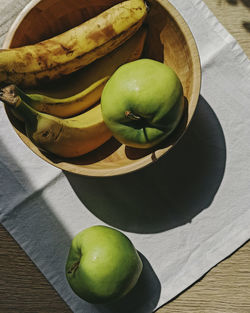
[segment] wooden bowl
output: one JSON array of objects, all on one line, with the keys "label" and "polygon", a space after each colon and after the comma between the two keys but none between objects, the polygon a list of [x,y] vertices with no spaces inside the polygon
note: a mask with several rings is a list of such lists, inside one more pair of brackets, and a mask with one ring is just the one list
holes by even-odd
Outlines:
[{"label": "wooden bowl", "polygon": [[[8,116],[16,132],[27,146],[42,159],[63,170],[81,175],[92,176],[113,176],[132,172],[150,164],[169,151],[182,137],[189,125],[196,108],[200,91],[201,73],[199,56],[195,41],[187,24],[175,8],[166,0],[150,0],[151,7],[146,22],[148,26],[148,33],[142,57],[151,58],[165,63],[172,67],[178,75],[183,85],[186,102],[185,113],[179,126],[169,138],[159,146],[147,150],[130,148],[120,144],[113,138],[99,148],[81,157],[70,159],[61,159],[41,152],[26,136],[23,127],[6,108]],[[32,0],[24,9],[16,19],[6,37],[3,48],[17,47],[28,44],[32,44],[51,37],[71,28],[96,15],[121,1],[117,0],[104,0],[100,1],[92,0]]]}]

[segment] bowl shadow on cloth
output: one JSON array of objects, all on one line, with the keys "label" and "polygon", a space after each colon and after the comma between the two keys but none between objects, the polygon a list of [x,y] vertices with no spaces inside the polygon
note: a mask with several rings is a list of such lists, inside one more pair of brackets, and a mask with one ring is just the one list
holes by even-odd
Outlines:
[{"label": "bowl shadow on cloth", "polygon": [[158,303],[161,291],[161,285],[159,280],[157,276],[152,268],[150,264],[143,254],[138,251],[138,252],[143,263],[143,267],[142,272],[135,287],[123,298],[115,302],[107,304],[102,304],[94,305],[99,313],[121,313],[134,312],[139,313],[152,312]]},{"label": "bowl shadow on cloth", "polygon": [[104,178],[85,177],[66,172],[64,173],[76,194],[85,206],[98,218],[109,225],[125,231],[140,233],[155,233],[165,231],[191,222],[194,217],[211,205],[223,179],[226,162],[226,146],[225,139],[221,125],[215,113],[204,98],[201,96],[194,116],[189,128],[177,145],[157,161],[149,166],[135,172],[124,175]]}]

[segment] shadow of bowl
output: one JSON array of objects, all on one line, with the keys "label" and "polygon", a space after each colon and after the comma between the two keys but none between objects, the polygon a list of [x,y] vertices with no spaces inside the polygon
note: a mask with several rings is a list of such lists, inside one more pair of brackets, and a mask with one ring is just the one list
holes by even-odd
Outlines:
[{"label": "shadow of bowl", "polygon": [[139,233],[156,233],[182,225],[191,221],[193,217],[209,206],[218,190],[224,175],[226,160],[226,144],[222,128],[215,114],[204,98],[201,97],[192,124],[180,143],[165,156],[153,164],[140,171],[115,177],[101,178],[86,177],[64,172],[72,188],[85,206],[98,218],[111,226],[127,231]]}]

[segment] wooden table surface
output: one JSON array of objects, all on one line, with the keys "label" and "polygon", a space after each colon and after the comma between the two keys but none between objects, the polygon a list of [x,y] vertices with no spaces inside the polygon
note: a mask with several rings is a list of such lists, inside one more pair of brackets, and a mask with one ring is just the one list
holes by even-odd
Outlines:
[{"label": "wooden table surface", "polygon": [[[196,283],[176,298],[159,309],[157,313],[250,313],[250,242],[248,242],[228,258],[215,267]],[[0,226],[0,313],[67,313],[72,312],[24,252],[2,226]],[[206,0],[204,1],[230,33],[236,38],[247,55],[250,57],[250,0]]]}]

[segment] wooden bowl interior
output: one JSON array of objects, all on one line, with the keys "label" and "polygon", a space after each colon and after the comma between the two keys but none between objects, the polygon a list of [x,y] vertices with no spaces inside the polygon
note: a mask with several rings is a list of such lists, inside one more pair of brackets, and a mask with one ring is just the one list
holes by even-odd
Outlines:
[{"label": "wooden bowl interior", "polygon": [[[154,1],[150,0],[151,8],[146,21],[148,33],[142,57],[150,58],[166,63],[174,69],[182,82],[186,102],[185,115],[178,128],[168,139],[159,146],[147,150],[127,148],[119,143],[113,138],[101,147],[81,157],[67,160],[45,154],[35,147],[25,134],[23,127],[6,108],[7,113],[17,133],[30,149],[46,161],[64,170],[84,175],[95,176],[110,176],[122,174],[136,170],[153,162],[173,147],[185,132],[194,113],[197,104],[200,88],[200,65],[198,52],[192,35],[188,27],[176,9],[165,0]],[[61,33],[73,27],[78,25],[121,1],[115,0],[81,0],[43,0],[39,2],[35,1],[20,14],[6,38],[3,48],[18,47],[29,44],[33,44]],[[39,91],[52,95],[54,90],[62,88],[61,82],[55,82],[48,87],[43,88]],[[74,75],[70,75],[64,79],[63,84],[67,87],[67,81],[74,81]]]}]

